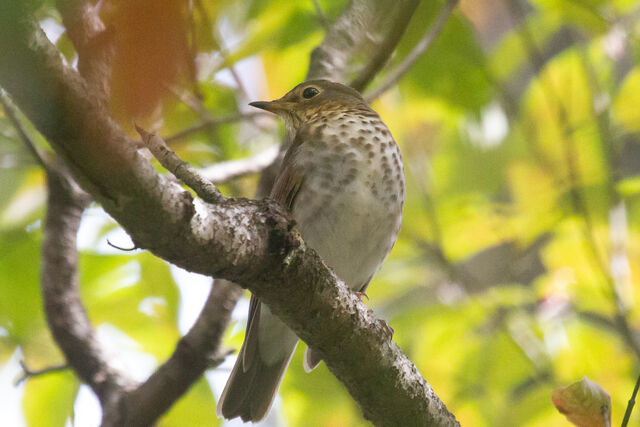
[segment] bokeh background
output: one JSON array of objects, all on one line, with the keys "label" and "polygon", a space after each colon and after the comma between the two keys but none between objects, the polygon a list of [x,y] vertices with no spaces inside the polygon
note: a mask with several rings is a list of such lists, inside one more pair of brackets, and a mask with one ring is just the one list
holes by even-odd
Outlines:
[{"label": "bokeh background", "polygon": [[[611,393],[613,425],[619,425],[639,371],[640,177],[640,5],[634,0],[462,0],[437,39],[400,81],[372,103],[399,142],[404,157],[407,188],[403,230],[393,252],[370,286],[368,305],[395,329],[395,339],[463,426],[525,426],[570,425],[551,403],[551,391],[587,376]],[[325,28],[348,3],[342,0],[281,2],[274,0],[114,1],[100,1],[102,19],[117,30],[111,106],[114,117],[128,130],[134,121],[163,135],[182,158],[201,168],[222,161],[255,156],[280,142],[282,125],[272,117],[252,112],[247,102],[279,97],[306,77],[311,50],[323,40]],[[38,278],[45,196],[44,173],[28,152],[5,108],[0,112],[0,411],[5,426],[97,426],[101,413],[95,397],[68,370],[21,380],[21,362],[32,371],[64,363],[45,325]],[[107,245],[130,246],[127,235],[95,204],[85,214],[79,238],[82,298],[112,361],[141,380],[170,355],[176,343],[195,318],[208,293],[209,279],[181,271],[143,251],[123,252]],[[309,374],[303,372],[300,345],[266,426],[368,426],[346,391],[324,366]],[[239,425],[216,419],[215,404],[236,356],[210,372],[157,424],[161,426]],[[444,2],[422,1],[399,47],[371,87],[384,81],[388,70],[401,61],[428,30]],[[52,1],[42,1],[36,12],[44,30],[72,65],[77,58]],[[225,339],[228,348],[240,348],[248,303],[244,299],[236,309]],[[254,173],[221,185],[226,195],[251,196],[258,177]],[[44,151],[49,147],[22,115],[17,116],[29,135]],[[367,63],[367,55],[353,61],[353,77]],[[372,38],[384,34],[385,28],[375,29]],[[630,424],[640,422],[637,410]]]}]

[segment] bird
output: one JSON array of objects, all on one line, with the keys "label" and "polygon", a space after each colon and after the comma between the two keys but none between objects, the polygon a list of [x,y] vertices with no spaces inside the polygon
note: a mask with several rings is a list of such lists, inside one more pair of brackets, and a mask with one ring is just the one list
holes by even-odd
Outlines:
[{"label": "bird", "polygon": [[[401,153],[389,129],[356,90],[342,84],[325,80],[310,80],[296,86],[280,99],[253,102],[248,105],[276,114],[285,122],[285,141],[289,145],[275,179],[270,197],[285,207],[291,214],[306,245],[311,247],[347,286],[359,296],[363,296],[374,274],[379,270],[395,242],[401,227],[405,185]],[[245,422],[262,420],[268,413],[297,345],[299,338],[256,297],[251,296],[244,342],[217,406],[217,415],[229,419],[240,417]],[[303,361],[304,370],[310,372],[321,362],[321,356],[307,347]]]}]

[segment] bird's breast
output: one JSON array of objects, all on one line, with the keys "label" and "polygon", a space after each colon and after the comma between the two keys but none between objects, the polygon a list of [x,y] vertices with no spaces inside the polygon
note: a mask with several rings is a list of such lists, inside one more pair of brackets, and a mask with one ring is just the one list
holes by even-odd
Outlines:
[{"label": "bird's breast", "polygon": [[309,132],[310,136],[299,148],[296,161],[304,171],[304,182],[295,202],[293,213],[304,239],[351,288],[358,289],[378,270],[394,243],[400,228],[405,189],[402,162],[399,150],[389,131],[376,115],[375,117],[338,117],[330,121],[321,122]]}]

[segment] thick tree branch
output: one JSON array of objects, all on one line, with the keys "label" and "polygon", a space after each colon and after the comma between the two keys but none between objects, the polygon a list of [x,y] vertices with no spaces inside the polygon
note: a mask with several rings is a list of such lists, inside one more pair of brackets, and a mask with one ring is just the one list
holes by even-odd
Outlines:
[{"label": "thick tree branch", "polygon": [[360,92],[372,81],[375,76],[386,63],[404,34],[414,13],[421,0],[404,0],[399,5],[398,15],[395,19],[384,40],[380,45],[375,53],[371,58],[369,62],[356,78],[349,85]]},{"label": "thick tree branch", "polygon": [[[383,326],[373,315],[324,264],[314,251],[305,247],[288,216],[281,207],[268,200],[225,199],[213,205],[194,199],[189,194],[161,177],[109,117],[103,106],[91,96],[92,89],[74,71],[63,64],[58,53],[32,19],[24,19],[22,3],[4,2],[0,4],[0,83],[51,144],[67,161],[78,180],[129,233],[136,244],[185,269],[231,280],[249,289],[263,301],[312,347],[321,353],[329,369],[341,380],[363,409],[365,417],[377,425],[456,425],[456,421],[397,345],[388,339]],[[84,377],[106,396],[111,396],[88,368]],[[118,378],[107,370],[106,378]]]},{"label": "thick tree branch", "polygon": [[378,97],[383,93],[396,84],[420,57],[431,45],[435,41],[442,30],[449,17],[459,0],[448,0],[445,4],[434,22],[424,36],[402,62],[386,75],[384,82],[375,89],[365,95],[365,99],[370,102]]},{"label": "thick tree branch", "polygon": [[48,204],[43,246],[41,279],[46,318],[53,336],[65,355],[70,366],[72,366],[80,378],[92,388],[106,410],[118,405],[121,392],[131,383],[123,373],[116,371],[109,366],[96,339],[95,333],[80,301],[77,268],[76,234],[80,223],[81,215],[89,199],[86,193],[82,192],[69,177],[54,168],[47,168]]}]

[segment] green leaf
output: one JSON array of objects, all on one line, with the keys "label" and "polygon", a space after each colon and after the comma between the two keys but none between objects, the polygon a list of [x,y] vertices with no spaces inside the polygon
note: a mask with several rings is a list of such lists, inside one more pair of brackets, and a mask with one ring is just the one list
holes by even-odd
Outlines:
[{"label": "green leaf", "polygon": [[[494,97],[494,90],[486,69],[486,59],[469,22],[458,14],[453,14],[448,20],[439,36],[429,48],[420,58],[401,81],[400,88],[403,94],[408,97],[416,96],[440,98],[454,107],[467,109],[477,113]],[[415,45],[431,25],[440,9],[438,2],[423,2],[418,9],[398,49],[398,60],[402,59]]]},{"label": "green leaf", "polygon": [[261,50],[270,48],[283,49],[303,41],[320,28],[319,23],[315,16],[310,4],[299,2],[269,2],[268,6],[264,4],[255,11],[255,19],[248,21],[246,41],[237,49],[232,52],[217,69],[223,69],[242,59],[260,52]]},{"label": "green leaf", "polygon": [[221,425],[221,421],[216,414],[216,404],[212,393],[208,383],[205,378],[200,378],[190,389],[158,422],[158,426],[163,427],[198,426],[209,426],[213,427]]},{"label": "green leaf", "polygon": [[9,331],[10,335],[19,342],[29,340],[31,336],[44,326],[44,320],[41,307],[42,303],[40,292],[38,268],[40,253],[40,233],[36,231],[30,233],[24,230],[4,230],[0,235],[0,295],[0,325]]},{"label": "green leaf", "polygon": [[582,29],[591,31],[594,33],[601,33],[607,30],[608,24],[605,18],[610,4],[610,0],[584,0],[580,1],[566,0],[532,0],[533,4],[543,10],[544,13],[561,18],[564,22],[580,26]]},{"label": "green leaf", "polygon": [[635,132],[640,132],[640,110],[638,107],[638,97],[640,97],[640,67],[635,67],[625,78],[619,90],[616,98],[614,102],[614,106],[615,120],[629,130]]},{"label": "green leaf", "polygon": [[497,45],[493,48],[489,58],[489,66],[493,76],[498,80],[508,82],[517,72],[522,71],[522,68],[530,65],[532,60],[531,55],[526,48],[525,42],[520,28],[523,27],[531,38],[531,42],[538,47],[545,46],[555,33],[560,29],[563,22],[555,16],[547,14],[539,13],[534,12],[526,17],[523,23],[521,23],[513,30],[506,33],[504,37],[498,41]]},{"label": "green leaf", "polygon": [[60,372],[46,375],[28,380],[23,400],[23,408],[28,427],[48,427],[65,426],[69,418],[72,414],[74,401],[79,387],[79,385],[73,374],[69,372]]},{"label": "green leaf", "polygon": [[140,344],[142,350],[151,354],[162,360],[171,353],[179,336],[177,326],[178,291],[166,263],[147,253],[130,256],[95,255],[83,253],[81,259],[82,297],[93,324],[109,323],[116,327]]}]

